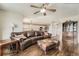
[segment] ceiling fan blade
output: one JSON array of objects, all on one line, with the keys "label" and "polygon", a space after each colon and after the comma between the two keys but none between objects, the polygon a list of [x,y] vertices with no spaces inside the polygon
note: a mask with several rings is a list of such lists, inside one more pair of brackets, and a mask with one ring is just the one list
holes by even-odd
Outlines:
[{"label": "ceiling fan blade", "polygon": [[36,12],[32,14],[36,14],[40,12],[41,11],[36,11]]},{"label": "ceiling fan blade", "polygon": [[45,8],[48,4],[49,3],[43,3],[41,7],[41,8]]},{"label": "ceiling fan blade", "polygon": [[45,9],[53,12],[56,12],[56,9]]},{"label": "ceiling fan blade", "polygon": [[33,5],[29,5],[32,7],[37,8],[42,8],[34,5]]}]

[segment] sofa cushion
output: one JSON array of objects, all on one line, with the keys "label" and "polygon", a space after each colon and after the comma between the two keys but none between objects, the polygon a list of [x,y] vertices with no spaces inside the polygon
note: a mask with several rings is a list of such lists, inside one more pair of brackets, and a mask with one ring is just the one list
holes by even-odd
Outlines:
[{"label": "sofa cushion", "polygon": [[34,31],[30,31],[28,32],[27,33],[27,37],[34,37],[35,36],[35,32]]},{"label": "sofa cushion", "polygon": [[42,33],[38,31],[37,34],[37,36],[41,36]]},{"label": "sofa cushion", "polygon": [[15,35],[15,37],[12,37],[13,39],[18,40],[26,39],[28,37],[26,37],[22,34],[20,35]]},{"label": "sofa cushion", "polygon": [[23,42],[24,44],[29,42],[30,41],[31,42],[33,40],[30,39],[28,39]]},{"label": "sofa cushion", "polygon": [[15,35],[20,35],[24,32],[12,32],[11,35],[13,37],[17,36]]},{"label": "sofa cushion", "polygon": [[33,37],[29,38],[33,41],[33,40],[37,40],[39,38],[37,37]]},{"label": "sofa cushion", "polygon": [[44,39],[44,36],[38,36],[38,38],[39,40]]},{"label": "sofa cushion", "polygon": [[27,40],[23,40],[25,41],[21,43],[22,48],[23,50],[27,48],[28,46],[32,45],[32,40],[30,39],[25,39]]},{"label": "sofa cushion", "polygon": [[25,30],[23,33],[26,38],[27,36],[27,32]]},{"label": "sofa cushion", "polygon": [[49,35],[48,32],[44,32],[44,35],[47,36]]}]

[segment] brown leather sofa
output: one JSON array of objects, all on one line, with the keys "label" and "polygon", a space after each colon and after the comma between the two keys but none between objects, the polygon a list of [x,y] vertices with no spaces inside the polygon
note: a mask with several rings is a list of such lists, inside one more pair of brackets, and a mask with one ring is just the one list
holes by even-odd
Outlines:
[{"label": "brown leather sofa", "polygon": [[[11,33],[11,37],[9,37],[13,40],[16,34],[17,35],[23,34],[26,38],[25,39],[21,38],[20,39],[20,46],[21,48],[19,49],[23,50],[32,45],[38,42],[37,41],[37,40],[41,40],[46,38],[50,38],[51,36],[52,35],[48,33],[47,37],[46,35],[45,37],[44,32],[36,31],[26,31],[22,32],[13,32]],[[28,34],[29,34],[29,35],[28,36]]]}]

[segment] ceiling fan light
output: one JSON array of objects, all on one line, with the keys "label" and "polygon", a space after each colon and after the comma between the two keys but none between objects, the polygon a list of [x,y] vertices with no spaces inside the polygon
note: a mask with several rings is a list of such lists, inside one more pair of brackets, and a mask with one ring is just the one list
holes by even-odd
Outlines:
[{"label": "ceiling fan light", "polygon": [[46,11],[44,8],[40,10],[41,13],[45,13]]}]

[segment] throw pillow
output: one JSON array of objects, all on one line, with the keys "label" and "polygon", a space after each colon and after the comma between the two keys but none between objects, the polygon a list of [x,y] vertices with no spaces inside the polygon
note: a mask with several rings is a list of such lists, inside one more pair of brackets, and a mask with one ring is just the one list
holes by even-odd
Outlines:
[{"label": "throw pillow", "polygon": [[15,35],[14,39],[20,40],[21,38],[25,39],[26,37],[22,34],[20,35]]}]

